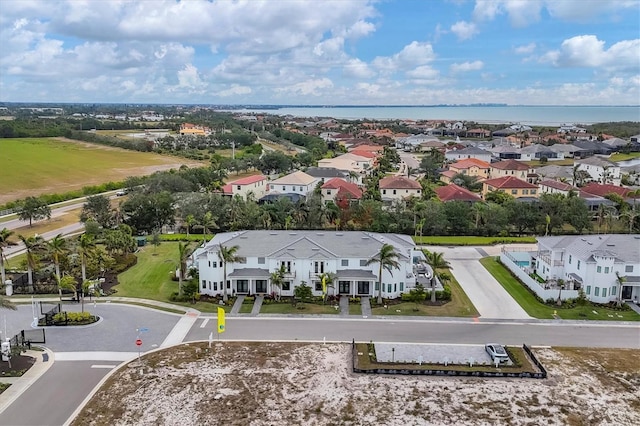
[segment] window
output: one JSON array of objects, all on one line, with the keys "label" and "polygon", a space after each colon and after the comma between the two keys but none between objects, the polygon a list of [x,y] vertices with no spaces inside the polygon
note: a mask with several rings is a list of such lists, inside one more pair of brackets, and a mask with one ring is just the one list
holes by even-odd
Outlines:
[{"label": "window", "polygon": [[607,288],[603,288],[602,291],[602,297],[606,297],[607,293]]},{"label": "window", "polygon": [[401,292],[404,291],[404,284],[402,281],[400,284],[400,290]]},{"label": "window", "polygon": [[[212,261],[212,266],[213,268],[217,268],[217,263],[215,260],[213,263]],[[221,265],[222,267],[222,264]]]},{"label": "window", "polygon": [[602,268],[600,267],[602,266],[597,266],[597,273],[601,273]]},{"label": "window", "polygon": [[392,286],[391,284],[387,284],[387,292],[390,293],[392,292]]},{"label": "window", "polygon": [[209,290],[212,290],[212,283],[210,280],[208,283]]},{"label": "window", "polygon": [[361,267],[368,266],[366,265],[367,261],[368,260],[363,259],[361,259],[360,261],[360,265]]},{"label": "window", "polygon": [[265,264],[265,258],[263,257],[258,257],[258,261],[257,259],[258,264]]},{"label": "window", "polygon": [[322,285],[321,281],[314,281],[314,287],[315,291],[322,291]]},{"label": "window", "polygon": [[393,193],[393,195],[396,195],[397,192],[394,188]]},{"label": "window", "polygon": [[282,190],[285,191],[286,191],[286,187],[287,186],[283,185]]},{"label": "window", "polygon": [[590,295],[591,291],[591,287],[592,286],[588,285],[586,287],[586,295]]},{"label": "window", "polygon": [[348,259],[342,259],[341,262],[341,266],[346,267],[350,266],[349,265],[349,263]]},{"label": "window", "polygon": [[315,274],[320,274],[324,273],[324,262],[322,261],[315,261],[314,264],[314,270]]},{"label": "window", "polygon": [[526,189],[523,190],[523,195],[528,195],[528,192],[530,192]]},{"label": "window", "polygon": [[608,274],[609,272],[609,267],[605,267],[605,274]]},{"label": "window", "polygon": [[237,185],[237,190],[241,190],[241,185]]},{"label": "window", "polygon": [[531,189],[530,192],[531,195],[535,195],[537,191],[535,189]]},{"label": "window", "polygon": [[382,192],[384,194],[386,194],[386,189],[383,189]]},{"label": "window", "polygon": [[397,292],[397,283],[394,283],[394,292]]},{"label": "window", "polygon": [[634,268],[633,265],[626,265],[625,268],[625,272],[633,272]]},{"label": "window", "polygon": [[273,190],[275,189],[275,185],[270,185],[270,189]]},{"label": "window", "polygon": [[202,280],[201,286],[202,284],[202,289],[206,289],[206,280]]},{"label": "window", "polygon": [[282,285],[282,290],[285,291],[290,291],[291,289],[291,282],[289,281],[284,281]]},{"label": "window", "polygon": [[211,267],[211,261],[209,261],[208,264],[209,267]]},{"label": "window", "polygon": [[280,261],[280,267],[284,269],[285,273],[291,273],[291,261]]},{"label": "window", "polygon": [[229,280],[227,280],[227,289],[230,289],[231,287],[231,281]]},{"label": "window", "polygon": [[379,288],[380,284],[381,283],[377,282],[375,284],[375,291],[378,291],[380,287]]},{"label": "window", "polygon": [[331,195],[331,191],[329,188],[327,191],[326,189],[326,194],[329,195]]},{"label": "window", "polygon": [[577,268],[579,271],[580,267],[581,262],[579,260],[577,263]]},{"label": "window", "polygon": [[303,187],[299,187],[299,191],[302,192],[303,192]]},{"label": "window", "polygon": [[511,192],[511,194],[516,195],[517,195],[518,191],[516,189],[512,189]]},{"label": "window", "polygon": [[573,263],[572,262],[572,257],[573,256],[569,255],[569,264]]},{"label": "window", "polygon": [[217,291],[218,287],[217,282],[214,281],[213,284],[213,290],[216,291]]},{"label": "window", "polygon": [[610,293],[613,296],[615,296],[617,292],[617,286],[616,288],[615,286],[611,288]]},{"label": "window", "polygon": [[600,291],[599,287],[596,286],[594,290],[594,295],[597,297],[599,297],[599,289]]}]

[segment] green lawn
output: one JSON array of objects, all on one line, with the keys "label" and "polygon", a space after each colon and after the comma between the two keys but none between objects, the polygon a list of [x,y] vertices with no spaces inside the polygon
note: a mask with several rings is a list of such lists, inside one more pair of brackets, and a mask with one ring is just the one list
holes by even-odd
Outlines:
[{"label": "green lawn", "polygon": [[349,304],[349,315],[354,315],[361,316],[362,314],[361,304]]},{"label": "green lawn", "polygon": [[536,243],[535,237],[492,237],[470,236],[424,236],[422,237],[413,237],[416,244],[425,245],[449,245],[453,246],[470,245],[490,245],[516,243]]},{"label": "green lawn", "polygon": [[406,302],[394,305],[389,305],[387,310],[383,307],[372,307],[372,314],[377,315],[431,316],[444,317],[477,317],[479,313],[459,284],[453,275],[449,285],[451,289],[452,297],[452,301],[440,306],[431,306],[423,304],[416,305],[414,302]]},{"label": "green lawn", "polygon": [[618,153],[612,154],[609,158],[610,161],[615,162],[621,161],[625,161],[640,157],[640,152],[635,152],[631,153]]},{"label": "green lawn", "polygon": [[553,313],[557,311],[557,316],[562,319],[585,320],[639,321],[640,321],[640,315],[633,311],[619,311],[598,306],[589,305],[570,308],[555,307],[549,306],[539,302],[516,278],[511,275],[510,271],[499,263],[492,257],[487,257],[480,260],[482,264],[531,317],[542,319],[554,319]]},{"label": "green lawn", "polygon": [[[38,195],[46,193],[59,193],[77,189],[90,185],[100,184],[110,181],[121,181],[130,176],[148,175],[159,168],[178,167],[182,164],[194,165],[199,162],[151,153],[140,152],[68,140],[61,138],[0,138],[0,147],[6,166],[0,169],[0,204],[30,195]],[[29,173],[23,172],[29,169]]]},{"label": "green lawn", "polygon": [[309,303],[301,303],[299,301],[295,307],[289,303],[271,303],[262,305],[260,313],[263,314],[302,314],[306,315],[315,314],[339,314],[340,310],[335,308],[331,305],[321,305]]},{"label": "green lawn", "polygon": [[[178,291],[178,282],[171,280],[170,273],[175,270],[178,254],[178,243],[172,242],[163,242],[157,247],[150,245],[144,247],[137,253],[138,263],[118,276],[119,284],[113,288],[118,291],[113,296],[141,298],[162,301],[196,309],[202,312],[216,312],[219,305],[207,302],[185,303],[173,302],[169,300],[171,294]],[[226,312],[230,312],[232,306],[222,306]]]}]

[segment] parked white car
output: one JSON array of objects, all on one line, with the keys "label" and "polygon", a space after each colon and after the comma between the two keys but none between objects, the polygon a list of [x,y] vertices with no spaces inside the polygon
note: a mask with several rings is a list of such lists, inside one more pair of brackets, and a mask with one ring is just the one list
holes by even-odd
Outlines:
[{"label": "parked white car", "polygon": [[490,356],[494,363],[497,359],[500,363],[505,362],[510,360],[509,356],[505,349],[503,345],[494,343],[490,343],[485,345],[485,349]]}]

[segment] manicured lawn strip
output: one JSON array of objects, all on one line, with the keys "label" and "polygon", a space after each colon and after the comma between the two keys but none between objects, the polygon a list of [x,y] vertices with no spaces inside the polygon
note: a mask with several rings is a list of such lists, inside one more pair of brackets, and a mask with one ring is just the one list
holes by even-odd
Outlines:
[{"label": "manicured lawn strip", "polygon": [[12,385],[8,383],[0,383],[0,394],[1,394]]},{"label": "manicured lawn strip", "polygon": [[[143,303],[123,301],[119,301],[115,302],[111,302],[114,303],[130,305],[139,306],[166,312],[178,314],[184,314],[186,311],[186,309],[182,310],[174,309],[161,306],[152,305]],[[99,303],[107,303],[107,301],[103,301]]]},{"label": "manicured lawn strip", "polygon": [[423,245],[449,245],[453,246],[474,245],[490,245],[516,243],[536,243],[535,237],[491,237],[469,236],[424,236],[422,237],[413,237],[416,244]]},{"label": "manicured lawn strip", "polygon": [[239,311],[239,313],[246,314],[250,314],[252,311],[254,303],[243,303],[240,308]]},{"label": "manicured lawn strip", "polygon": [[[260,313],[263,314],[302,314],[306,315],[315,314],[338,314],[340,309],[335,309],[331,304],[321,305],[310,303],[300,303],[299,301],[295,307],[289,303],[277,303],[263,304]],[[298,308],[303,307],[302,310]]]},{"label": "manicured lawn strip", "polygon": [[497,262],[495,258],[491,257],[487,257],[480,260],[481,263],[530,316],[541,319],[553,319],[553,312],[557,312],[558,317],[562,319],[583,320],[635,321],[640,321],[640,315],[633,311],[619,311],[599,306],[588,305],[584,306],[577,306],[573,308],[552,307],[541,303],[503,266]]},{"label": "manicured lawn strip", "polygon": [[354,315],[361,316],[362,314],[361,304],[349,304],[349,315]]}]

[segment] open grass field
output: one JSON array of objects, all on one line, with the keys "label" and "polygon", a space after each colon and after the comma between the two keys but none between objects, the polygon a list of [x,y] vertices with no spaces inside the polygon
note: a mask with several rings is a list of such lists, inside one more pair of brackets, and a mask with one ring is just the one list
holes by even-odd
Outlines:
[{"label": "open grass field", "polygon": [[633,311],[620,311],[592,305],[578,306],[572,308],[552,307],[539,302],[504,266],[499,263],[492,257],[488,257],[480,260],[481,263],[530,316],[541,319],[554,319],[554,311],[560,319],[577,320],[640,321],[640,315]]},{"label": "open grass field", "polygon": [[35,196],[47,193],[59,193],[112,181],[121,181],[130,176],[149,175],[156,171],[178,168],[183,164],[190,166],[199,166],[205,163],[163,155],[133,151],[59,138],[0,138],[0,150],[5,164],[0,170],[0,204],[29,196]]}]

